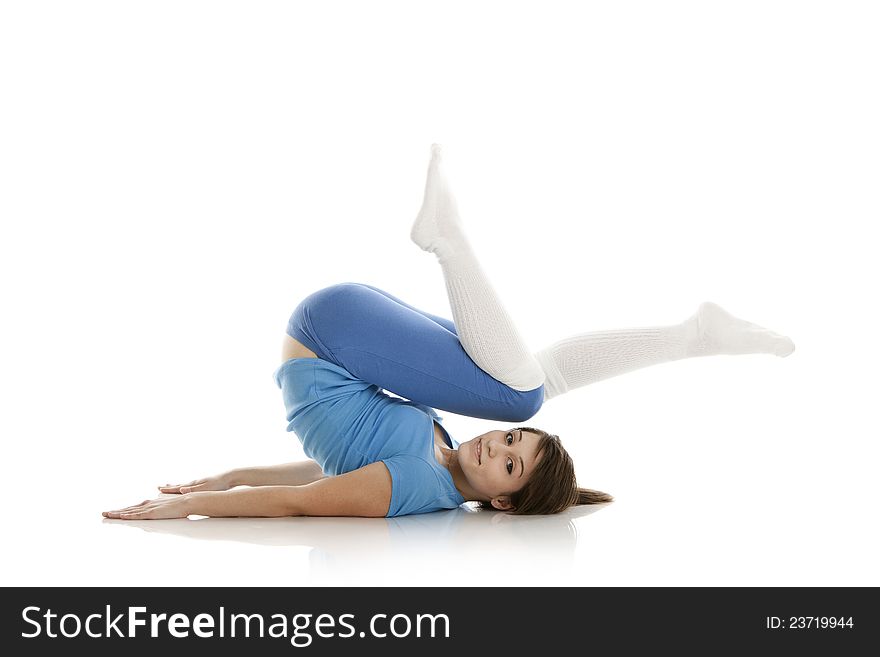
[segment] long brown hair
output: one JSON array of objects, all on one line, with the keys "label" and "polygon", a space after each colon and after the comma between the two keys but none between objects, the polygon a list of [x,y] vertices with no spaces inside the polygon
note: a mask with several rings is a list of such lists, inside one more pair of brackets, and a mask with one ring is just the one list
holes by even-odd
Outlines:
[{"label": "long brown hair", "polygon": [[547,514],[558,513],[573,505],[611,503],[614,497],[604,492],[579,487],[576,481],[573,461],[562,445],[558,436],[533,427],[515,427],[512,431],[520,430],[534,433],[539,436],[537,452],[537,463],[525,486],[510,495],[510,500],[513,508],[510,513],[520,515]]}]

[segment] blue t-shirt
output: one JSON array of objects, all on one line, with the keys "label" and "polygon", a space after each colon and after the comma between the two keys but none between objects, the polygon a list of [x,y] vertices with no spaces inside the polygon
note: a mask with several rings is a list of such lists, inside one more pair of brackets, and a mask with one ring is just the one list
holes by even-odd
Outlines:
[{"label": "blue t-shirt", "polygon": [[457,507],[465,501],[455,487],[449,470],[437,462],[434,455],[434,419],[438,421],[450,447],[459,447],[442,426],[442,418],[430,407],[388,395],[377,386],[357,378],[344,368],[319,358],[294,358],[284,362],[274,373],[275,382],[281,388],[288,419],[287,431],[296,432],[307,456],[317,462],[328,476],[342,474],[379,461],[385,464],[392,477],[392,492],[387,517],[421,513]]}]

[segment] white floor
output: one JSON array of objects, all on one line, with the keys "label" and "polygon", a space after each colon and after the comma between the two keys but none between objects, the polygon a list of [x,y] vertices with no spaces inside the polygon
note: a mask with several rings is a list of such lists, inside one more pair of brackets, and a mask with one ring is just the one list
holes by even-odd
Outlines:
[{"label": "white floor", "polygon": [[[517,518],[503,517],[462,507],[458,510],[390,519],[320,518],[278,519],[212,519],[130,523],[126,528],[116,521],[107,521],[102,542],[122,549],[135,544],[138,550],[169,551],[169,560],[153,557],[158,562],[206,561],[219,565],[218,571],[187,575],[187,579],[203,584],[320,585],[502,585],[567,584],[578,560],[578,513],[566,513],[557,517]],[[152,582],[158,575],[153,567]],[[219,566],[227,560],[231,567]]]},{"label": "white floor", "polygon": [[[0,239],[0,464],[3,469],[1,585],[518,585],[880,585],[878,373],[880,369],[877,236],[880,92],[876,83],[878,9],[871,3],[742,2],[744,3],[446,3],[439,13],[417,3],[184,3],[148,8],[126,3],[0,4],[2,80]],[[422,197],[430,143],[445,146],[447,170],[473,245],[524,339],[535,350],[579,332],[678,322],[707,300],[792,338],[798,349],[786,360],[762,355],[693,359],[630,373],[553,399],[528,424],[558,433],[575,459],[580,485],[612,493],[614,504],[545,518],[520,518],[466,510],[400,519],[196,519],[139,523],[104,520],[99,513],[155,495],[156,487],[240,466],[289,461],[302,456],[271,378],[289,312],[309,292],[339,281],[360,281],[379,286],[428,311],[450,316],[439,266],[407,239]],[[500,425],[441,413],[451,434],[461,441]]]}]

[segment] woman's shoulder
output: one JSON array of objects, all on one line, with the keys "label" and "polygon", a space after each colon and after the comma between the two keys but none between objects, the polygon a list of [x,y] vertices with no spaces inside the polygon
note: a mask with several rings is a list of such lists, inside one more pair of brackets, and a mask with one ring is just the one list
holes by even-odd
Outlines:
[{"label": "woman's shoulder", "polygon": [[392,493],[388,516],[423,513],[444,508],[454,508],[465,501],[456,488],[448,471],[434,460],[413,454],[399,454],[383,460],[392,478]]}]

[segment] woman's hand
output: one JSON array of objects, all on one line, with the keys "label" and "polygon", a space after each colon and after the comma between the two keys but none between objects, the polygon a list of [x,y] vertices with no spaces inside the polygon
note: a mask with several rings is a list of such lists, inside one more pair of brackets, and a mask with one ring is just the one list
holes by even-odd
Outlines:
[{"label": "woman's hand", "polygon": [[233,486],[233,472],[229,471],[221,474],[194,480],[183,484],[158,486],[159,491],[163,493],[180,494],[184,494],[193,492],[212,491],[223,491],[227,490]]},{"label": "woman's hand", "polygon": [[[297,512],[297,501],[302,495],[298,486],[266,486],[264,487],[244,487],[229,491],[210,491],[171,495],[151,500],[145,500],[139,504],[113,511],[105,511],[101,513],[105,518],[128,520],[147,520],[177,518],[185,518],[190,515],[201,515],[211,517],[278,517],[302,514]],[[357,490],[357,495],[361,496],[361,491]]]},{"label": "woman's hand", "polygon": [[112,511],[101,512],[104,517],[113,519],[134,520],[184,518],[196,512],[191,509],[191,498],[185,494],[180,496],[165,497],[149,500],[145,500],[139,504]]}]

